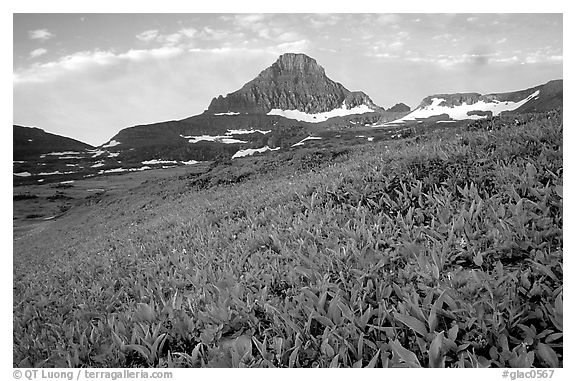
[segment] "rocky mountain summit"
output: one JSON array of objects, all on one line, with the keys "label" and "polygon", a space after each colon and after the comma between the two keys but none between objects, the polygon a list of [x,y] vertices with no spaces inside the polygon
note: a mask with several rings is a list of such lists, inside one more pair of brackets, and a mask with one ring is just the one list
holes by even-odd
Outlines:
[{"label": "rocky mountain summit", "polygon": [[379,109],[366,94],[360,91],[350,91],[341,84],[333,81],[325,75],[325,70],[312,58],[304,54],[287,53],[280,56],[276,62],[262,72],[254,79],[247,83],[240,89],[225,96],[220,96],[213,99],[206,112],[210,114],[229,113],[267,113],[273,109],[288,110],[296,110],[312,114],[330,111],[344,106],[349,109],[359,106],[365,105],[374,110]]}]

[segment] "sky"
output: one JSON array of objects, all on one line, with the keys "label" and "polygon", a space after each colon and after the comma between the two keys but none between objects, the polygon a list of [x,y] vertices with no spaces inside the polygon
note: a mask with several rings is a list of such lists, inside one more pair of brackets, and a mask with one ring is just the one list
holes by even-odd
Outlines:
[{"label": "sky", "polygon": [[316,59],[329,77],[352,91],[363,90],[378,105],[387,108],[401,101],[414,109],[425,96],[441,93],[464,92],[492,93],[525,89],[563,77],[563,15],[559,13],[498,14],[492,13],[465,13],[447,14],[425,13],[330,13],[324,14],[298,13],[230,14],[185,13],[107,14],[51,13],[47,14],[15,13],[13,19],[13,124],[36,127],[95,145],[104,144],[123,128],[169,120],[176,120],[203,113],[213,97],[235,91],[271,64],[283,53],[304,53]]}]

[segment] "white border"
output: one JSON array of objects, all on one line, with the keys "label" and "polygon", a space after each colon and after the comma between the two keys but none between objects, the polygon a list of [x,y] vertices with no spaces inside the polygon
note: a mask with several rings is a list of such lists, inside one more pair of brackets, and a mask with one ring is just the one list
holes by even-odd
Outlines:
[{"label": "white border", "polygon": [[[229,0],[199,4],[199,2],[174,0],[136,1],[107,0],[95,1],[49,0],[9,0],[3,2],[0,23],[3,31],[1,38],[3,51],[13,52],[12,41],[12,13],[258,13],[313,13],[317,12],[340,13],[431,13],[442,12],[473,13],[564,13],[564,51],[564,68],[573,68],[574,21],[573,13],[568,1],[553,0],[541,1],[518,1],[480,0],[471,2],[434,0],[430,1],[391,2],[368,0],[357,2],[313,2],[309,0],[293,0],[282,2],[273,2],[264,0],[234,2]],[[175,380],[201,379],[205,377],[232,377],[236,379],[267,379],[271,377],[286,379],[297,377],[311,378],[322,377],[331,378],[367,376],[378,379],[400,377],[449,380],[502,380],[502,370],[411,370],[399,369],[377,370],[325,370],[285,371],[249,370],[192,370],[174,369]],[[564,215],[568,217],[564,227],[565,247],[564,265],[566,274],[564,288],[565,322],[571,323],[573,317],[574,287],[571,275],[574,270],[574,253],[573,228],[574,202],[571,196],[574,189],[574,157],[570,145],[574,141],[573,118],[570,114],[574,102],[572,82],[572,70],[564,70],[565,119],[568,127],[564,131],[564,144],[567,149],[565,156],[565,211]],[[0,61],[3,67],[2,115],[4,128],[1,166],[4,179],[12,178],[11,146],[12,136],[11,119],[13,107],[12,90],[9,84],[12,80],[12,60],[4,59]],[[4,250],[7,264],[3,266],[2,289],[6,297],[2,299],[7,310],[7,300],[12,301],[12,236],[9,218],[12,214],[11,187],[5,185],[2,190],[4,218],[2,234]],[[2,372],[4,379],[12,379],[12,334],[12,320],[7,311],[2,315],[1,346]],[[573,355],[574,331],[571,324],[565,324],[564,369],[557,370],[553,380],[567,379],[574,367]]]}]

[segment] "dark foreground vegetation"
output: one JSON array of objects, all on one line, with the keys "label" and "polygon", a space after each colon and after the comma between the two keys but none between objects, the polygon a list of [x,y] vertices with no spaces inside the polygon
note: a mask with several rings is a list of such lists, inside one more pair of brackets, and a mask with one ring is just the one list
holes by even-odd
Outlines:
[{"label": "dark foreground vegetation", "polygon": [[563,366],[562,157],[562,113],[553,112],[541,115],[477,122],[465,127],[389,142],[384,141],[339,152],[313,150],[294,158],[279,156],[220,164],[205,174],[146,183],[93,205],[78,206],[36,234],[14,242],[14,365],[21,367],[231,367],[559,367]]}]

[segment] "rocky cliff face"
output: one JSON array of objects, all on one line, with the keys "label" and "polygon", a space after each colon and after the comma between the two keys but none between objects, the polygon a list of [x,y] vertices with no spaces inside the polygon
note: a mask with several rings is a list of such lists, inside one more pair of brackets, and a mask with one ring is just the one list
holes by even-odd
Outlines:
[{"label": "rocky cliff face", "polygon": [[327,77],[324,70],[314,59],[303,54],[288,53],[283,55],[273,64],[259,74],[257,78],[247,83],[240,89],[224,97],[220,96],[213,99],[206,112],[211,114],[231,112],[248,113],[266,113],[273,109],[290,110],[297,110],[308,113],[316,113],[329,111],[341,107],[344,103],[348,109],[364,104],[375,109],[378,108],[364,92],[351,92],[339,83],[333,81]]}]

